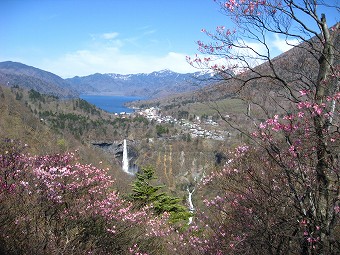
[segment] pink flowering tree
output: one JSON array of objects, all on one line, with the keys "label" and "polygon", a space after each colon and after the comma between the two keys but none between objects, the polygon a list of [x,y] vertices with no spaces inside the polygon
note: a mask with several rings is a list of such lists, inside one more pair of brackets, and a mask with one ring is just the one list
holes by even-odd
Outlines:
[{"label": "pink flowering tree", "polygon": [[[134,211],[132,203],[125,201],[114,189],[114,182],[108,174],[106,169],[101,169],[93,166],[78,163],[74,153],[38,156],[31,156],[23,151],[27,145],[23,146],[18,142],[8,139],[0,142],[0,254],[131,254],[131,248],[138,244],[141,249],[150,249],[150,246],[156,246],[155,242],[166,229],[165,220],[161,217],[155,218],[146,206]],[[162,225],[164,230],[157,229]],[[157,246],[162,242],[157,241]]]},{"label": "pink flowering tree", "polygon": [[[252,133],[258,146],[240,146],[234,151],[230,152],[230,159],[221,171],[214,172],[203,181],[208,191],[215,189],[216,194],[204,200],[210,215],[205,222],[211,231],[211,249],[232,254],[272,254],[289,254],[295,252],[299,254],[321,254],[325,250],[325,254],[336,254],[339,250],[339,195],[339,161],[328,159],[327,177],[330,182],[327,192],[327,206],[322,206],[323,199],[318,183],[316,146],[318,141],[311,128],[313,124],[309,111],[302,110],[295,116],[290,115],[280,118],[276,116],[259,125],[258,130]],[[339,134],[327,134],[327,140],[330,158],[336,156],[339,151]]]},{"label": "pink flowering tree", "polygon": [[[211,40],[207,43],[198,41],[200,54],[193,58],[188,57],[188,62],[193,66],[212,70],[222,78],[220,88],[228,95],[237,96],[248,103],[247,120],[238,123],[229,118],[224,120],[248,138],[251,147],[245,152],[234,156],[218,177],[213,185],[220,182],[222,193],[205,202],[219,221],[211,222],[211,240],[216,240],[211,247],[219,252],[228,251],[232,253],[252,253],[285,254],[289,253],[306,254],[335,254],[339,252],[339,137],[339,100],[340,56],[339,52],[340,38],[339,23],[327,13],[336,13],[334,17],[339,17],[339,4],[335,1],[283,0],[232,0],[228,1],[215,1],[221,6],[221,12],[230,18],[234,27],[218,26],[215,32],[202,30]],[[276,57],[275,48],[278,42],[287,47],[295,47],[282,56]],[[217,109],[223,119],[224,114]]]}]

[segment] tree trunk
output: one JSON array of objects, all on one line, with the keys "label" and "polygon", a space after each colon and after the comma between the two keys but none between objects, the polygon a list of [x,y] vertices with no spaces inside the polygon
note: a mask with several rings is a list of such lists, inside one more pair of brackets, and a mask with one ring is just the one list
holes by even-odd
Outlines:
[{"label": "tree trunk", "polygon": [[[333,228],[332,224],[334,215],[332,203],[334,193],[331,190],[333,185],[332,174],[329,168],[330,161],[328,161],[327,144],[325,134],[327,132],[329,124],[329,120],[322,115],[316,115],[313,120],[314,122],[315,133],[317,141],[316,148],[317,163],[316,167],[317,187],[318,190],[316,199],[317,203],[316,212],[312,212],[316,217],[314,220],[314,224],[318,224],[320,222],[320,245],[318,248],[317,253],[321,255],[324,254],[331,254],[330,237]],[[326,23],[326,19],[322,17],[320,26],[322,31],[323,43],[323,50],[319,60],[319,69],[316,87],[315,101],[319,106],[323,103],[325,98],[332,89],[328,87],[329,83],[329,78],[331,74],[335,56],[334,47],[335,32],[331,35]],[[338,27],[339,23],[335,26]]]}]

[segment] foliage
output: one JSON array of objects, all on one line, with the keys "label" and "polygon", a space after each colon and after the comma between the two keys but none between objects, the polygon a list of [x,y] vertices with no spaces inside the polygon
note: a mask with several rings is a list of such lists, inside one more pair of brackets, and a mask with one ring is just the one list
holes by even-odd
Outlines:
[{"label": "foliage", "polygon": [[178,119],[188,119],[189,117],[189,112],[187,111],[178,111]]},{"label": "foliage", "polygon": [[157,179],[154,175],[155,171],[152,167],[145,167],[142,169],[142,173],[136,173],[136,179],[132,185],[132,194],[129,195],[129,198],[137,204],[139,208],[146,206],[151,206],[156,215],[160,215],[166,212],[170,213],[170,222],[175,223],[181,221],[187,221],[190,215],[186,207],[181,204],[181,198],[173,197],[160,190],[165,186],[158,185],[154,185],[152,182]]},{"label": "foliage", "polygon": [[39,101],[41,100],[42,102],[43,98],[43,95],[36,91],[32,89],[29,91],[29,98],[33,101]]},{"label": "foliage", "polygon": [[162,125],[156,125],[156,132],[157,136],[163,136],[161,135],[169,133],[169,129],[166,127]]},{"label": "foliage", "polygon": [[50,95],[42,94],[37,91],[33,89],[31,89],[28,91],[29,99],[34,102],[40,101],[44,103],[49,100],[54,100],[58,99],[58,97],[53,95]]},{"label": "foliage", "polygon": [[93,105],[82,99],[77,99],[75,102],[76,107],[79,108],[85,112],[88,113],[95,115],[100,115],[100,111],[98,111],[98,109]]},{"label": "foliage", "polygon": [[84,165],[74,162],[76,156],[71,153],[40,156],[31,156],[22,152],[27,145],[22,146],[18,141],[6,139],[1,141],[0,148],[0,234],[1,252],[7,254],[82,254],[86,253],[101,254],[127,254],[134,241],[153,243],[152,235],[141,237],[141,230],[138,226],[152,220],[150,224],[160,222],[156,219],[149,218],[147,209],[141,208],[137,211],[132,210],[132,204],[120,198],[119,194],[113,190],[113,182],[105,170],[96,168],[90,165]]},{"label": "foliage", "polygon": [[[212,216],[206,222],[213,229],[220,229],[211,239],[213,249],[233,254],[270,254],[273,250],[277,254],[310,254],[317,254],[320,249],[323,223],[320,216],[317,216],[312,204],[318,200],[314,195],[315,189],[313,185],[315,178],[310,170],[307,170],[308,164],[301,164],[299,168],[295,170],[286,166],[279,166],[274,158],[269,157],[264,149],[252,149],[246,146],[241,146],[229,157],[233,157],[222,171],[214,173],[206,178],[204,182],[208,189],[213,186],[221,191],[213,197],[204,201]],[[291,167],[300,160],[289,155],[289,148],[286,148],[286,152],[280,152],[286,155],[286,159]],[[339,216],[337,210],[337,201],[329,207],[329,214],[333,215],[333,221]],[[329,233],[331,240],[339,240],[339,226],[335,225],[333,231]],[[339,251],[339,244],[333,241],[331,251]],[[259,160],[264,163],[259,164]]]},{"label": "foliage", "polygon": [[[211,215],[206,221],[211,230],[209,253],[252,254],[336,254],[340,251],[339,236],[339,197],[340,193],[339,164],[339,112],[337,106],[339,102],[339,22],[329,29],[326,19],[326,15],[317,13],[319,6],[339,11],[337,4],[326,4],[322,1],[306,1],[270,0],[262,1],[234,0],[232,1],[215,1],[221,6],[221,12],[230,17],[234,24],[234,28],[218,26],[215,33],[202,30],[212,41],[208,43],[198,41],[199,51],[208,56],[202,57],[197,55],[194,59],[188,57],[188,62],[194,66],[212,70],[220,75],[228,86],[227,93],[237,95],[248,104],[247,116],[250,123],[258,127],[257,131],[243,128],[235,121],[223,117],[223,113],[216,109],[227,123],[248,138],[249,145],[239,147],[222,172],[211,174],[212,186],[220,185],[220,192],[212,199],[206,199],[206,205],[212,210]],[[286,42],[294,40],[301,43],[289,53],[292,58],[273,58],[271,48],[268,40],[269,36],[285,37]],[[251,113],[250,105],[257,106],[257,112]],[[262,91],[267,96],[260,96],[254,92],[255,87],[257,92]]]}]

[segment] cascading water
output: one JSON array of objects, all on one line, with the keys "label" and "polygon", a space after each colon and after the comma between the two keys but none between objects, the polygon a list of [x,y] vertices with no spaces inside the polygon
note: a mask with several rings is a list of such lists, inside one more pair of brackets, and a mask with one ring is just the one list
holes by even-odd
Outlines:
[{"label": "cascading water", "polygon": [[127,173],[130,174],[129,169],[129,163],[128,154],[127,147],[127,143],[126,139],[124,139],[123,146],[123,155],[122,166],[122,170]]},{"label": "cascading water", "polygon": [[[188,208],[191,213],[193,213],[195,210],[194,206],[192,202],[192,194],[194,193],[195,189],[195,188],[191,191],[190,192],[189,188],[187,188],[188,194],[188,200],[189,208]],[[193,219],[193,217],[189,217],[188,225],[190,225],[192,223]]]}]

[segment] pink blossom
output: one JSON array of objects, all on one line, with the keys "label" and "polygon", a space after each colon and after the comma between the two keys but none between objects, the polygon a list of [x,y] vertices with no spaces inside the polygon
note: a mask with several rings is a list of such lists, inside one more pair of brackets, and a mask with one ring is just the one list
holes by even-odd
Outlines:
[{"label": "pink blossom", "polygon": [[266,124],[265,124],[261,122],[259,126],[260,129],[265,129],[266,128]]},{"label": "pink blossom", "polygon": [[315,104],[314,103],[313,108],[314,110],[317,115],[321,115],[322,111],[322,109],[319,105]]},{"label": "pink blossom", "polygon": [[307,95],[308,91],[309,90],[300,90],[299,92],[301,96]]},{"label": "pink blossom", "polygon": [[295,157],[297,156],[296,151],[296,149],[294,145],[292,145],[289,147],[289,151],[292,156]]},{"label": "pink blossom", "polygon": [[299,118],[303,118],[305,114],[303,113],[305,112],[298,112],[298,116]]},{"label": "pink blossom", "polygon": [[336,206],[334,207],[334,211],[337,215],[338,214],[340,213],[340,206]]}]

